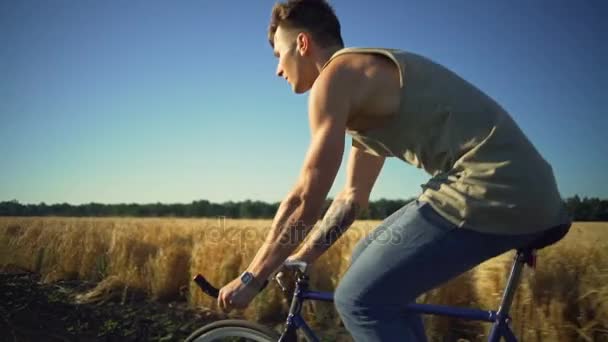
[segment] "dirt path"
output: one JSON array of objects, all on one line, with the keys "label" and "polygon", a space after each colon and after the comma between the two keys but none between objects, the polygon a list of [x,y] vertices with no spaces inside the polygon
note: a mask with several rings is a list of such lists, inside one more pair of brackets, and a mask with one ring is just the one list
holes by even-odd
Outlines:
[{"label": "dirt path", "polygon": [[211,312],[196,311],[188,307],[185,301],[166,303],[153,302],[142,299],[133,299],[123,303],[119,301],[111,301],[92,304],[77,304],[73,301],[75,295],[93,288],[95,284],[76,281],[62,281],[50,284],[42,284],[36,274],[22,272],[0,273],[0,341],[178,341],[182,340],[197,328],[216,319]]}]

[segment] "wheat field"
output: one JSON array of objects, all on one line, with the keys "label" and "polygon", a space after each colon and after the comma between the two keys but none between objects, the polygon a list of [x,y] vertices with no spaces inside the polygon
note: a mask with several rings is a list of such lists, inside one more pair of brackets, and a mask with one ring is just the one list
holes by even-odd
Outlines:
[{"label": "wheat field", "polygon": [[[203,295],[190,281],[193,275],[201,272],[211,283],[219,286],[235,278],[244,270],[255,254],[271,224],[270,220],[146,218],[110,218],[0,217],[0,265],[3,269],[16,267],[40,273],[45,283],[63,279],[86,279],[100,282],[96,289],[79,297],[82,302],[91,301],[97,296],[111,295],[129,290],[141,291],[154,300],[169,301],[185,294],[191,305],[217,311],[215,301]],[[608,341],[608,223],[575,223],[569,234],[561,242],[538,252],[539,267],[534,271],[526,269],[511,310],[514,321],[513,329],[521,341]],[[509,252],[488,261],[420,297],[419,302],[477,307],[496,310],[514,254]],[[349,264],[351,250],[357,241],[378,225],[380,221],[358,221],[334,246],[313,265],[311,273],[311,287],[318,290],[333,290]],[[257,296],[248,308],[230,314],[262,322],[277,323],[284,319],[289,304],[276,285],[272,284]],[[447,331],[466,331],[469,340],[482,340],[488,333],[488,325],[433,317],[424,317],[430,340],[443,340]],[[308,302],[304,308],[306,321],[321,331],[339,326],[339,319],[331,304]]]}]

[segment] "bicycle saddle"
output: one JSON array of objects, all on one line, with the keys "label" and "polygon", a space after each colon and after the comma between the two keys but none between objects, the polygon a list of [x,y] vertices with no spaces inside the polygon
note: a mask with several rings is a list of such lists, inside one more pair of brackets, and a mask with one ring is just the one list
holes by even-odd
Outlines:
[{"label": "bicycle saddle", "polygon": [[568,232],[571,226],[571,222],[567,224],[561,225],[549,229],[543,234],[538,238],[533,241],[520,249],[525,250],[538,250],[553,244],[557,242],[563,238]]}]

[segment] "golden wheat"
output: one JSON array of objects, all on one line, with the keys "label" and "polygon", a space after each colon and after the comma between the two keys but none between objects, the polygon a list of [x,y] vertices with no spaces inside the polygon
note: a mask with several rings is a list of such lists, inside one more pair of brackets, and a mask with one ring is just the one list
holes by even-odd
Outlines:
[{"label": "golden wheat", "polygon": [[[215,301],[205,296],[190,283],[191,276],[202,272],[212,284],[221,285],[235,278],[250,262],[270,227],[271,220],[121,218],[16,218],[0,217],[0,266],[21,268],[41,273],[43,280],[49,282],[65,278],[101,281],[97,288],[78,297],[81,302],[105,300],[103,296],[119,296],[129,289],[136,289],[157,300],[172,300],[185,295],[192,305],[217,309]],[[576,223],[568,236],[555,245],[540,251],[538,268],[534,272],[527,268],[511,309],[516,335],[525,341],[608,341],[608,223]],[[420,297],[419,301],[496,309],[514,253],[509,252],[488,261]],[[333,290],[349,265],[351,251],[358,240],[378,225],[379,221],[359,221],[334,246],[312,266],[311,287],[320,290]],[[284,318],[289,303],[274,284],[260,294],[246,310],[232,314],[264,322],[278,322]],[[488,325],[433,317],[424,317],[429,335],[436,340],[445,331],[465,331],[469,339],[477,340],[488,334]],[[304,309],[307,320],[319,329],[336,327],[339,321],[332,304],[308,302]]]}]

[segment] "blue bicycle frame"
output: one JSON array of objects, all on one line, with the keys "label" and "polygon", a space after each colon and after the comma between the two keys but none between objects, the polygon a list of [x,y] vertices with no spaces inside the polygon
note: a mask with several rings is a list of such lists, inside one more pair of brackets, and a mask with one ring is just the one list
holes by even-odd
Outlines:
[{"label": "blue bicycle frame", "polygon": [[[412,313],[436,315],[493,323],[488,342],[498,342],[502,336],[508,342],[516,342],[517,340],[509,325],[511,319],[508,313],[523,267],[527,263],[533,266],[534,260],[534,250],[518,250],[502,299],[501,304],[498,311],[466,308],[426,304],[410,304],[404,310]],[[309,341],[318,342],[318,338],[307,324],[301,314],[302,303],[306,300],[314,300],[326,302],[333,302],[333,292],[321,292],[308,290],[308,276],[304,273],[297,273],[296,286],[284,330],[278,342],[292,341],[296,330],[301,329]]]}]

